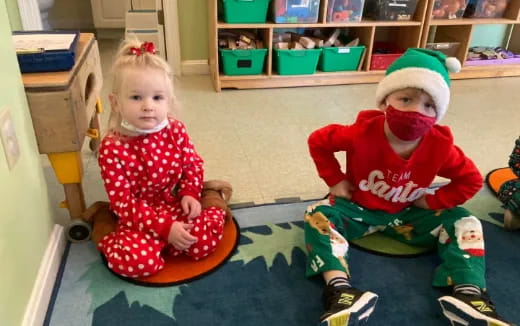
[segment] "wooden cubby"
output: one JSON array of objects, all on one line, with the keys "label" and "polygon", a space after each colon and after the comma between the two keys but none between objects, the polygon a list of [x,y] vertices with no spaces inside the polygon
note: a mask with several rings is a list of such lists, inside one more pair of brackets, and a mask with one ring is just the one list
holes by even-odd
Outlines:
[{"label": "wooden cubby", "polygon": [[[385,75],[383,70],[370,70],[370,63],[375,41],[390,41],[404,49],[411,47],[425,47],[429,35],[434,29],[435,33],[434,40],[439,42],[454,41],[461,43],[456,57],[464,64],[471,39],[474,25],[485,24],[504,24],[517,26],[513,33],[513,37],[520,35],[520,0],[510,0],[504,18],[488,18],[432,19],[431,14],[435,0],[417,0],[416,10],[413,19],[409,21],[377,21],[363,18],[360,22],[334,23],[326,21],[326,10],[329,0],[321,0],[318,23],[277,24],[268,19],[267,23],[241,24],[229,24],[219,20],[218,5],[218,0],[209,0],[208,13],[209,35],[209,50],[208,61],[212,80],[216,91],[226,88],[235,88],[239,89],[302,86],[334,85],[341,84],[372,83],[378,82]],[[293,76],[279,75],[273,68],[273,60],[274,52],[272,46],[273,35],[277,29],[285,28],[349,28],[349,34],[360,38],[360,44],[367,46],[359,71],[333,72],[317,72],[311,75],[297,75]],[[219,31],[225,29],[239,29],[258,30],[268,51],[263,73],[259,75],[229,76],[222,74],[219,68],[218,35]],[[452,74],[453,79],[511,76],[520,76],[520,65],[507,64],[506,65],[472,66],[463,67],[462,71],[457,74]]]},{"label": "wooden cubby", "polygon": [[[503,24],[508,25],[514,30],[510,39],[510,44],[513,45],[516,39],[520,37],[518,31],[520,28],[520,0],[510,0],[503,18],[470,18],[448,19],[432,19],[431,14],[433,8],[434,0],[429,0],[429,4],[424,23],[423,34],[422,40],[420,46],[425,47],[429,37],[428,36],[434,35],[434,40],[441,42],[461,42],[456,56],[460,61],[463,67],[459,73],[454,74],[450,74],[451,79],[487,78],[494,77],[520,76],[520,64],[487,65],[477,66],[465,66],[466,58],[471,42],[471,38],[474,30],[474,26],[479,25]],[[507,47],[515,51],[520,50],[506,44]]]}]

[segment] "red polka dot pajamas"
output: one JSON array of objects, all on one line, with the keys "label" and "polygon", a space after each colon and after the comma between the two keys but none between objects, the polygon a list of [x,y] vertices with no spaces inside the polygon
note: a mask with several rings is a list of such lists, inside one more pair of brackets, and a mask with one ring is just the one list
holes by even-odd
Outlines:
[{"label": "red polka dot pajamas", "polygon": [[132,137],[119,137],[110,133],[103,139],[99,153],[99,163],[104,184],[109,198],[111,210],[119,217],[116,231],[107,235],[98,243],[98,248],[107,259],[109,268],[121,276],[134,278],[151,275],[162,269],[164,265],[163,255],[178,255],[182,253],[190,256],[197,260],[202,258],[213,252],[222,237],[225,219],[225,211],[214,206],[204,210],[190,222],[195,225],[189,232],[199,240],[189,248],[181,251],[168,244],[168,237],[172,224],[177,221],[188,222],[179,202],[183,196],[191,196],[200,201],[203,179],[203,161],[195,151],[184,126],[180,121],[170,119],[170,124],[158,132]]}]

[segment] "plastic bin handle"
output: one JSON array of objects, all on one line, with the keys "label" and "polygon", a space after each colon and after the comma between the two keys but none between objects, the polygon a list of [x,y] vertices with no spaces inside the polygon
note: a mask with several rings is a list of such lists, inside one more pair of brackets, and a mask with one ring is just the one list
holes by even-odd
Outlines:
[{"label": "plastic bin handle", "polygon": [[253,53],[249,50],[243,50],[239,51],[232,51],[233,55],[239,57],[250,57],[252,54]]},{"label": "plastic bin handle", "polygon": [[288,52],[291,56],[296,57],[302,57],[306,55],[306,51],[304,50],[293,50]]}]

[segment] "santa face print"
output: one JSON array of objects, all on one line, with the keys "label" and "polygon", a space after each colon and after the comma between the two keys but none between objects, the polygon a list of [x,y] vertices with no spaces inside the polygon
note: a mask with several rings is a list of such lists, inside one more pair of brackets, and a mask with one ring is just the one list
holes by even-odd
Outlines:
[{"label": "santa face print", "polygon": [[461,219],[454,224],[455,228],[455,235],[457,239],[458,247],[467,253],[468,258],[471,256],[484,256],[484,239],[483,235],[482,226],[480,222],[476,217],[472,216],[468,216]]}]

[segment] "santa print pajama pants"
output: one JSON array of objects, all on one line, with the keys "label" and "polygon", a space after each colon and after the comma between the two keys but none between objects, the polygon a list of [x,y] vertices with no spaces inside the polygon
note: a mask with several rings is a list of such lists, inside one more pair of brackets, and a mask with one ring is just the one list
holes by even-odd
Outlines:
[{"label": "santa print pajama pants", "polygon": [[[349,273],[346,261],[348,254],[348,245],[346,240],[356,239],[378,231],[407,244],[430,248],[437,247],[438,253],[442,261],[434,273],[433,285],[441,287],[459,284],[472,284],[485,289],[485,270],[484,243],[481,222],[462,207],[438,211],[428,210],[415,207],[410,207],[396,214],[388,214],[381,211],[371,211],[343,198],[334,198],[324,200],[308,208],[305,217],[304,229],[305,233],[305,241],[309,254],[307,259],[306,276],[310,277],[331,270],[339,270]],[[338,243],[343,243],[342,258],[338,254]],[[338,235],[342,235],[344,239],[338,239]]]},{"label": "santa print pajama pants", "polygon": [[[214,251],[222,238],[226,216],[225,211],[219,208],[214,207],[210,207],[201,211],[200,215],[192,220],[193,227],[190,232],[192,235],[197,237],[198,241],[185,251],[181,251],[168,244],[167,239],[163,239],[159,237],[155,237],[148,232],[142,232],[119,224],[116,231],[107,235],[99,242],[98,247],[105,257],[108,263],[108,267],[114,272],[124,277],[136,278],[151,275],[161,270],[164,266],[163,255],[176,256],[180,254],[185,254],[192,257],[193,259],[198,260],[207,256]],[[172,207],[172,212],[179,211],[176,207]]]}]

